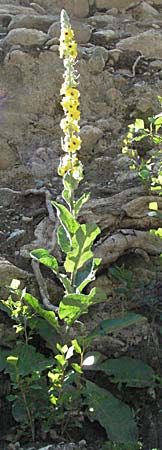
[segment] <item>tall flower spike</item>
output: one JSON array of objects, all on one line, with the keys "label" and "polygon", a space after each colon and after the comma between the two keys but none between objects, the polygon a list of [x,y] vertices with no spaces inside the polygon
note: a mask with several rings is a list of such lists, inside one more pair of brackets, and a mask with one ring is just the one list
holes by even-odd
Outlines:
[{"label": "tall flower spike", "polygon": [[61,103],[64,113],[64,117],[61,121],[60,126],[64,133],[64,138],[62,138],[62,148],[65,153],[66,151],[66,157],[62,157],[60,160],[60,164],[58,170],[59,176],[64,176],[67,172],[79,182],[83,177],[82,163],[77,159],[76,152],[81,148],[81,139],[79,135],[80,131],[79,123],[80,117],[80,111],[78,110],[80,93],[77,88],[78,82],[78,77],[76,69],[75,69],[77,53],[77,45],[74,38],[74,33],[71,27],[69,18],[65,10],[62,10],[61,15],[61,24],[60,47],[60,58],[63,58],[63,62],[65,69],[64,76],[64,81],[61,88],[60,93],[63,97]]}]

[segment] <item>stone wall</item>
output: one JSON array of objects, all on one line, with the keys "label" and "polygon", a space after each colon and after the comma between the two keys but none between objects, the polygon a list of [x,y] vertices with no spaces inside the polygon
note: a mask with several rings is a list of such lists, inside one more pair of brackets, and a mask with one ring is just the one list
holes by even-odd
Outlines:
[{"label": "stone wall", "polygon": [[[59,91],[62,81],[63,66],[58,51],[60,29],[59,18],[60,9],[64,7],[70,15],[78,44],[78,61],[77,68],[80,74],[81,108],[81,132],[83,144],[80,156],[85,166],[85,179],[82,187],[92,193],[92,199],[84,213],[84,218],[96,220],[101,226],[104,238],[123,229],[129,234],[132,229],[144,232],[153,224],[158,226],[158,220],[149,218],[147,206],[149,200],[139,182],[137,174],[129,170],[129,161],[121,152],[122,142],[127,130],[127,125],[137,117],[145,118],[161,110],[156,95],[162,95],[162,6],[160,0],[145,1],[133,0],[39,0],[10,0],[9,4],[4,0],[0,0],[0,128],[0,169],[1,227],[2,255],[8,255],[9,259],[20,262],[26,257],[31,246],[46,245],[49,237],[45,238],[42,230],[50,227],[50,217],[46,218],[46,210],[44,199],[45,192],[55,197],[60,193],[61,185],[57,172],[60,153],[60,139],[61,135],[59,124],[62,114]],[[149,254],[158,254],[161,250],[161,243],[151,249],[151,245],[137,238],[132,248],[146,246]],[[106,259],[105,264],[115,260],[128,250],[121,245],[120,251],[116,252],[111,248],[112,259]],[[36,206],[45,210],[35,224],[34,217]],[[25,192],[29,188],[35,191],[29,195]],[[36,196],[33,201],[32,195]]]}]

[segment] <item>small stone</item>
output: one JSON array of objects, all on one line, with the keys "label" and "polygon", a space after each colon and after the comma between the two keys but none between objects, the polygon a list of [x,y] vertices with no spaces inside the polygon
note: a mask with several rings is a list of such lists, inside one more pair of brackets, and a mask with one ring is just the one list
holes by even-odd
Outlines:
[{"label": "small stone", "polygon": [[[96,0],[96,8],[99,10],[104,10],[112,8],[117,8],[119,10],[126,9],[132,2],[132,0]],[[133,5],[137,3],[138,5],[139,1],[140,0],[133,0]]]},{"label": "small stone", "polygon": [[8,13],[13,15],[20,14],[27,14],[25,15],[35,14],[35,10],[33,8],[29,7],[22,6],[10,4],[0,4],[0,14],[5,13],[3,14]]},{"label": "small stone", "polygon": [[124,50],[135,51],[139,51],[146,57],[161,58],[162,52],[162,42],[161,35],[160,31],[149,29],[148,31],[138,34],[134,36],[130,37],[120,40],[117,44],[117,48],[123,49]]},{"label": "small stone", "polygon": [[97,25],[97,27],[111,26],[112,26],[116,27],[117,23],[117,22],[116,18],[110,15],[106,14],[97,14],[93,16],[92,16],[88,19],[88,23],[92,24]]},{"label": "small stone", "polygon": [[114,62],[117,63],[122,55],[122,51],[118,49],[111,49],[113,50],[109,50],[109,57],[111,60],[112,58]]},{"label": "small stone", "polygon": [[10,14],[2,14],[0,11],[0,26],[7,27],[13,16]]},{"label": "small stone", "polygon": [[103,47],[95,47],[94,52],[93,50],[92,55],[89,60],[89,71],[92,73],[98,73],[102,72],[108,59],[108,51]]},{"label": "small stone", "polygon": [[25,279],[30,276],[29,275],[28,273],[14,265],[10,262],[4,258],[0,258],[0,287],[10,285],[11,281],[14,279]]},{"label": "small stone", "polygon": [[81,449],[87,446],[87,444],[85,440],[83,438],[80,442],[79,440],[79,448],[81,448]]},{"label": "small stone", "polygon": [[[82,148],[84,154],[84,150],[91,151],[99,140],[103,135],[103,131],[96,127],[89,125],[85,125],[87,126],[82,127],[80,132],[82,140]],[[87,152],[86,153],[87,155]]]},{"label": "small stone", "polygon": [[74,5],[74,15],[79,18],[86,17],[88,16],[89,12],[89,1],[87,0],[75,0]]},{"label": "small stone", "polygon": [[44,44],[48,39],[48,35],[39,30],[35,29],[19,28],[9,31],[8,35],[5,37],[4,42],[11,45],[18,44],[25,46],[32,46],[32,45],[36,46],[40,46]]},{"label": "small stone", "polygon": [[21,229],[17,229],[12,232],[11,233],[7,240],[8,241],[16,242],[20,240],[21,238],[25,236],[26,232],[25,230]]},{"label": "small stone", "polygon": [[[90,41],[92,29],[90,26],[91,25],[83,24],[83,23],[72,20],[71,23],[72,27],[74,31],[76,42],[80,44],[85,44]],[[48,31],[48,36],[51,38],[57,37],[58,39],[60,36],[60,22],[56,22],[51,25]]]},{"label": "small stone", "polygon": [[149,67],[151,68],[149,69],[158,70],[162,69],[162,60],[153,60],[155,61],[151,61]]},{"label": "small stone", "polygon": [[141,4],[137,6],[133,12],[133,16],[136,20],[143,21],[143,20],[146,21],[146,20],[151,18],[151,19],[155,17],[158,18],[160,16],[157,10],[150,5],[144,1],[143,0]]},{"label": "small stone", "polygon": [[38,4],[34,2],[29,5],[34,9],[35,9],[35,11],[39,14],[45,14],[45,9],[41,6]]},{"label": "small stone", "polygon": [[103,45],[108,43],[112,41],[117,38],[117,33],[115,31],[111,30],[100,30],[98,31],[93,33],[92,35],[92,39],[93,43],[98,44],[99,44]]},{"label": "small stone", "polygon": [[[15,164],[17,157],[16,153],[15,155],[14,153],[10,146],[9,146],[5,140],[4,142],[2,138],[1,140],[1,144],[0,161],[0,170],[5,170],[11,168]],[[5,120],[3,116],[3,110],[0,119],[0,123],[2,127],[2,125],[4,120]]]},{"label": "small stone", "polygon": [[14,200],[18,198],[20,195],[20,191],[15,191],[9,188],[7,188],[3,187],[5,188],[0,188],[0,205],[2,205],[2,207],[8,207],[13,204]]},{"label": "small stone", "polygon": [[13,29],[20,28],[35,29],[40,30],[44,32],[47,32],[52,23],[58,20],[58,16],[43,15],[36,15],[32,14],[32,15],[15,15],[9,24],[8,29],[9,31]]},{"label": "small stone", "polygon": [[117,16],[118,14],[118,9],[116,8],[112,8],[108,10],[107,13],[108,14],[112,15],[113,16]]},{"label": "small stone", "polygon": [[22,222],[27,223],[27,224],[32,222],[33,221],[33,217],[23,216],[22,217]]}]

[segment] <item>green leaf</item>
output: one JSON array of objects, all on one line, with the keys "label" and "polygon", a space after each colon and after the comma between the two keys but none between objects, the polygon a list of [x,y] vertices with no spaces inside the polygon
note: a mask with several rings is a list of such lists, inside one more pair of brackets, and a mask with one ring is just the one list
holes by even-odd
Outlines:
[{"label": "green leaf", "polygon": [[[36,352],[36,348],[31,345],[20,343],[16,348],[12,350],[12,356],[10,356],[8,351],[8,362],[5,371],[5,373],[13,374],[14,375],[15,374],[15,370],[19,373],[19,375],[24,376],[31,374],[36,371],[42,372],[44,370],[54,365],[54,361],[52,358],[48,359],[42,354],[38,352]],[[15,358],[16,364],[12,364],[10,363],[13,361],[9,361],[9,358]],[[15,365],[16,365],[16,369],[15,369]]]},{"label": "green leaf", "polygon": [[92,281],[95,279],[95,274],[102,260],[101,258],[93,258],[93,259],[89,261],[83,266],[82,270],[78,270],[76,276],[75,281],[75,285],[80,292]]},{"label": "green leaf", "polygon": [[74,292],[74,288],[71,286],[71,282],[69,278],[68,279],[67,275],[63,274],[59,273],[61,274],[57,274],[57,276],[60,281],[63,285],[65,289],[65,293],[72,293]]},{"label": "green leaf", "polygon": [[150,386],[155,384],[155,375],[153,369],[147,364],[142,361],[143,360],[134,359],[127,357],[120,357],[122,358],[110,359],[105,361],[97,366],[94,370],[100,370],[111,376],[110,380],[114,383],[126,383],[127,386],[132,387],[145,387]]},{"label": "green leaf", "polygon": [[90,198],[90,193],[85,194],[85,193],[76,201],[75,202],[74,206],[75,216],[77,217],[81,208]]},{"label": "green leaf", "polygon": [[83,372],[80,366],[78,366],[80,365],[76,363],[72,363],[71,365],[72,367],[77,373],[82,374]]},{"label": "green leaf", "polygon": [[82,351],[82,350],[77,340],[75,338],[73,341],[72,339],[72,344],[74,348],[75,352],[81,355]]},{"label": "green leaf", "polygon": [[138,119],[138,117],[135,121],[135,127],[136,131],[140,129],[144,129],[144,121],[142,119]]},{"label": "green leaf", "polygon": [[73,322],[73,321],[79,318],[81,314],[84,314],[88,312],[88,310],[89,306],[93,304],[93,298],[95,297],[96,293],[96,288],[93,288],[88,295],[80,294],[72,293],[74,294],[68,294],[64,296],[62,301],[60,302],[59,309],[59,315],[60,319],[64,319],[70,327]]},{"label": "green leaf", "polygon": [[146,181],[150,179],[150,173],[149,169],[145,168],[144,168],[140,170],[139,173],[140,178],[145,181],[146,179]]},{"label": "green leaf", "polygon": [[54,327],[58,332],[60,331],[60,327],[58,323],[58,320],[54,312],[43,309],[39,304],[38,300],[30,294],[26,293],[25,293],[23,297],[23,298],[35,311],[38,314],[42,317]]},{"label": "green leaf", "polygon": [[80,225],[72,239],[72,251],[69,252],[65,261],[64,265],[66,272],[70,272],[71,273],[80,269],[87,261],[93,257],[93,253],[90,249],[93,243],[100,231],[99,227],[96,224],[92,223],[86,223],[88,224],[84,224]]},{"label": "green leaf", "polygon": [[25,405],[23,401],[19,397],[12,405],[12,413],[13,417],[16,422],[22,422],[24,426],[25,425],[28,425],[28,421],[29,421],[27,413],[27,410]]},{"label": "green leaf", "polygon": [[71,248],[70,241],[66,233],[66,230],[65,229],[61,224],[58,228],[57,233],[58,239],[58,243],[61,248],[62,252],[66,253],[66,255],[69,251],[70,253]]},{"label": "green leaf", "polygon": [[54,201],[50,202],[54,205],[57,210],[57,214],[62,225],[65,229],[65,230],[69,235],[69,237],[73,236],[76,232],[80,225],[79,224],[73,217],[72,215],[65,206]]},{"label": "green leaf", "polygon": [[147,136],[147,133],[143,133],[138,136],[134,137],[134,139],[133,140],[137,142],[141,141],[141,140]]},{"label": "green leaf", "polygon": [[62,193],[62,196],[63,198],[70,207],[70,199],[71,201],[70,193],[68,189],[64,189]]},{"label": "green leaf", "polygon": [[152,139],[155,144],[160,144],[162,141],[162,137],[158,136],[153,136],[153,138]]},{"label": "green leaf", "polygon": [[57,334],[52,325],[44,319],[39,317],[35,317],[35,315],[32,319],[28,319],[28,324],[32,331],[34,330],[34,333],[36,333],[40,335],[48,344],[48,348],[49,347],[53,349],[55,345],[56,341]]},{"label": "green leaf", "polygon": [[103,336],[110,333],[116,332],[120,330],[129,326],[138,324],[143,321],[146,320],[144,316],[138,314],[134,314],[130,313],[120,318],[104,320],[100,323],[98,327],[94,330],[90,336],[94,337],[99,336]]},{"label": "green leaf", "polygon": [[31,252],[31,256],[35,259],[36,259],[41,263],[50,268],[56,273],[57,273],[58,269],[58,263],[55,257],[49,254],[48,250],[43,249],[39,248],[41,249],[34,250]]},{"label": "green leaf", "polygon": [[157,211],[158,210],[158,206],[157,202],[150,202],[149,205],[149,209],[155,211]]},{"label": "green leaf", "polygon": [[157,125],[162,125],[162,114],[160,114],[159,117],[156,118],[154,122],[155,127]]},{"label": "green leaf", "polygon": [[63,182],[65,189],[67,189],[69,192],[70,194],[74,189],[75,191],[78,187],[78,183],[79,184],[77,180],[75,179],[71,173],[66,173],[66,174],[63,178]]},{"label": "green leaf", "polygon": [[108,438],[113,441],[118,442],[136,442],[138,437],[136,424],[134,420],[132,411],[127,405],[115,397],[109,392],[104,389],[97,386],[96,384],[86,380],[86,387],[84,390],[84,394],[86,398],[85,402],[88,406],[88,410],[86,412],[90,420],[93,421],[97,420],[101,426],[105,428]]}]

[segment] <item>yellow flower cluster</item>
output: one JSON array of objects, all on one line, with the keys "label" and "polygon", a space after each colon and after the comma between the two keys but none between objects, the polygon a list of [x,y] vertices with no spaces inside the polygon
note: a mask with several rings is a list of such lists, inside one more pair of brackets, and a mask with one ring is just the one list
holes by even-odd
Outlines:
[{"label": "yellow flower cluster", "polygon": [[64,176],[68,171],[77,177],[78,173],[82,174],[82,165],[76,156],[76,152],[81,148],[81,139],[79,136],[80,129],[79,125],[80,115],[78,108],[80,104],[79,101],[80,94],[77,88],[77,77],[75,67],[76,62],[75,61],[77,54],[77,45],[74,39],[74,33],[72,29],[66,12],[63,10],[61,13],[61,25],[60,48],[60,57],[64,59],[64,64],[65,70],[64,77],[64,81],[61,88],[60,93],[63,97],[61,103],[65,117],[61,121],[60,125],[65,135],[62,141],[62,148],[66,155],[61,158],[58,171],[59,175]]},{"label": "yellow flower cluster", "polygon": [[60,57],[69,57],[69,56],[74,59],[77,57],[77,45],[74,39],[74,33],[70,26],[66,28],[62,28],[61,32],[60,41]]}]

